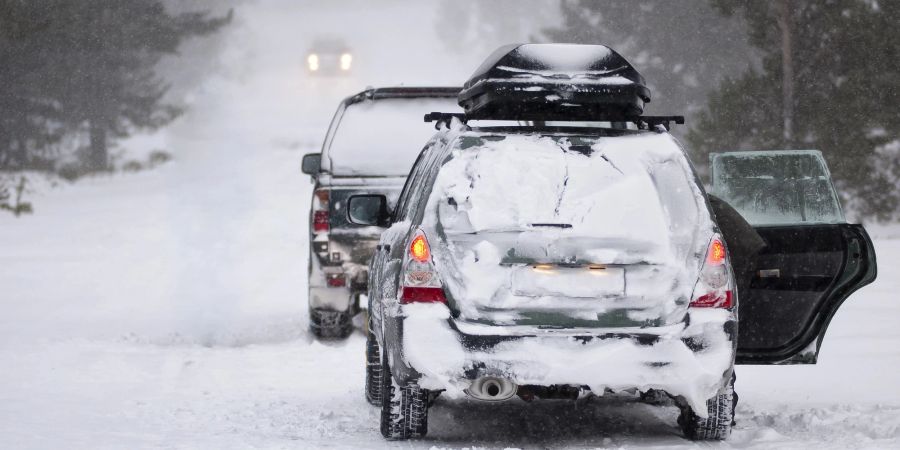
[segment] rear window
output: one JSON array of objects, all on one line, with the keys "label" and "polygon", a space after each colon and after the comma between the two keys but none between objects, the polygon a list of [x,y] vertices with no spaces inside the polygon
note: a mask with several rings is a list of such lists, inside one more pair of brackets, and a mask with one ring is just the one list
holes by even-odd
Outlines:
[{"label": "rear window", "polygon": [[644,134],[635,136],[604,137],[571,135],[463,135],[456,140],[451,158],[440,170],[431,199],[436,202],[438,219],[447,234],[540,230],[550,230],[567,235],[652,243],[665,247],[671,244],[684,250],[689,246],[702,218],[702,198],[686,159],[677,144],[667,135]]},{"label": "rear window", "polygon": [[461,112],[455,97],[450,98],[384,99],[351,104],[343,113],[326,156],[330,159],[331,173],[335,175],[406,176],[418,154],[435,131],[434,124],[423,122],[424,114],[431,112]]}]

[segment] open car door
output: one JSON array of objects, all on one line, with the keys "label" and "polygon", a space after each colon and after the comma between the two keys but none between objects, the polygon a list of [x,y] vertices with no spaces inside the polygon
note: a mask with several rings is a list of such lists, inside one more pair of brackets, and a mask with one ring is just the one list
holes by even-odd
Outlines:
[{"label": "open car door", "polygon": [[756,259],[748,292],[738,292],[739,312],[737,364],[815,363],[828,325],[838,308],[851,293],[874,280],[876,276],[876,258],[871,240],[861,225],[846,223],[823,155],[817,150],[712,153],[710,157],[712,193],[731,205],[752,225],[766,243]]}]

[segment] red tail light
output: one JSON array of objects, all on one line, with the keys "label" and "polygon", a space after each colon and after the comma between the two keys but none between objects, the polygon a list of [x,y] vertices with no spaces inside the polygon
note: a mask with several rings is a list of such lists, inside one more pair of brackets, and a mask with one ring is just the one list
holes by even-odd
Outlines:
[{"label": "red tail light", "polygon": [[313,222],[313,228],[314,232],[328,232],[330,228],[330,219],[328,211],[314,211]]},{"label": "red tail light", "polygon": [[403,277],[400,296],[400,303],[405,304],[418,302],[427,303],[447,303],[447,301],[440,278],[435,269],[432,259],[432,254],[426,236],[422,231],[418,231],[410,243],[403,267]]},{"label": "red tail light", "polygon": [[326,282],[328,287],[342,287],[346,286],[346,276],[342,272],[337,274],[326,274]]},{"label": "red tail light", "polygon": [[312,210],[313,208],[313,216],[312,221],[313,231],[316,233],[328,232],[330,228],[329,203],[329,191],[327,190],[322,189],[314,191]]},{"label": "red tail light", "polygon": [[690,307],[701,307],[724,308],[729,308],[733,307],[732,290],[727,290],[722,293],[707,293],[697,298],[690,303]]},{"label": "red tail light", "polygon": [[734,307],[733,294],[733,281],[730,275],[730,267],[725,246],[720,236],[715,235],[711,240],[707,250],[707,254],[700,272],[700,276],[695,286],[689,307],[718,308],[730,308]]},{"label": "red tail light", "polygon": [[403,286],[401,294],[400,303],[405,304],[417,302],[426,303],[447,303],[443,288],[439,287],[411,287]]}]

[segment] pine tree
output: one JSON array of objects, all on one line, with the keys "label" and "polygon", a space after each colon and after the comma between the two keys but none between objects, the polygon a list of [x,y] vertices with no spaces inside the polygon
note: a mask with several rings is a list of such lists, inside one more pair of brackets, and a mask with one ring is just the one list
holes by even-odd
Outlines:
[{"label": "pine tree", "polygon": [[214,32],[228,22],[231,16],[212,18],[203,13],[169,14],[160,0],[119,0],[111,2],[76,2],[65,0],[0,0],[0,9],[18,26],[32,28],[27,40],[27,51],[22,51],[25,44],[14,37],[11,42],[17,52],[11,53],[9,63],[19,67],[31,89],[19,97],[18,108],[25,109],[28,102],[52,108],[52,122],[70,132],[87,132],[90,142],[85,165],[94,170],[105,170],[108,166],[108,140],[126,136],[138,129],[154,129],[167,123],[179,115],[180,109],[163,101],[167,88],[154,72],[154,67],[162,56],[176,52],[181,42],[190,37]]},{"label": "pine tree", "polygon": [[62,134],[59,126],[60,106],[50,95],[51,87],[46,84],[47,78],[39,75],[49,64],[34,56],[40,49],[42,32],[46,29],[43,16],[20,0],[0,0],[0,169],[15,169],[30,168],[39,163],[40,150],[57,141]]},{"label": "pine tree", "polygon": [[900,31],[900,2],[882,2],[858,0],[780,0],[776,2],[761,2],[750,0],[714,0],[715,5],[725,16],[739,16],[747,21],[750,41],[762,55],[762,66],[726,80],[710,96],[706,109],[699,116],[687,137],[701,160],[708,152],[743,149],[817,148],[825,154],[839,191],[858,213],[884,218],[897,217],[900,204],[900,111],[896,106],[900,100]]}]

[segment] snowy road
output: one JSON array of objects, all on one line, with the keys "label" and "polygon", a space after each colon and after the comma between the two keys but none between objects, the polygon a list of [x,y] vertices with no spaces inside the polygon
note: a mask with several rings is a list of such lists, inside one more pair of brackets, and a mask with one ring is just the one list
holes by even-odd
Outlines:
[{"label": "snowy road", "polygon": [[[303,330],[302,299],[283,291],[287,302],[281,309],[266,303],[246,319],[220,320],[221,333],[209,334],[199,321],[196,336],[184,331],[141,334],[113,330],[165,327],[163,318],[155,325],[146,313],[167,307],[134,304],[124,295],[119,306],[102,313],[106,304],[63,292],[75,280],[57,279],[79,267],[93,269],[97,262],[90,257],[80,260],[59,244],[59,259],[39,255],[48,248],[18,245],[5,232],[2,259],[3,312],[0,334],[0,448],[239,448],[408,447],[383,443],[377,431],[377,412],[362,399],[363,337],[358,333],[345,342],[327,345],[310,340]],[[896,263],[900,239],[878,240],[882,271],[877,283],[858,294],[842,310],[829,331],[819,365],[807,367],[746,367],[740,368],[738,428],[726,447],[773,448],[896,448],[900,443],[900,396],[895,382],[900,360],[900,336],[894,323],[900,310],[894,296],[900,286]],[[433,410],[430,439],[412,447],[520,446],[527,447],[691,447],[676,430],[674,409],[652,407],[609,399],[594,399],[582,404],[559,402],[489,405],[460,401],[440,401]],[[32,227],[5,220],[3,228],[24,233]],[[67,246],[90,255],[91,246],[80,243]],[[240,306],[251,312],[254,306],[250,300]],[[140,294],[131,298],[155,301]],[[11,257],[8,249],[21,249]],[[41,215],[27,220],[39,223]],[[83,277],[92,270],[78,271]]]},{"label": "snowy road", "polygon": [[[336,97],[358,88],[354,80],[342,80],[330,95],[323,94],[322,86],[297,82],[298,66],[283,67],[292,48],[272,56],[270,43],[294,40],[291,15],[280,13],[284,3],[270,2],[237,14],[241,28],[236,38],[251,44],[233,49],[229,65],[241,65],[246,55],[270,55],[251,59],[257,71],[209,81],[197,94],[190,114],[162,133],[125,142],[124,147],[163,147],[173,152],[176,160],[153,171],[93,178],[72,185],[34,186],[35,215],[18,219],[0,214],[0,449],[197,448],[368,448],[557,447],[692,448],[675,426],[675,409],[650,407],[617,399],[589,399],[583,403],[543,402],[490,405],[441,398],[432,411],[428,440],[410,443],[384,443],[377,430],[378,413],[363,400],[363,336],[358,332],[346,341],[327,345],[311,340],[306,331],[306,232],[310,183],[299,172],[299,162],[331,114]],[[900,326],[900,225],[875,230],[880,273],[877,282],[850,298],[830,327],[818,366],[739,367],[737,430],[723,448],[900,448]],[[458,75],[431,64],[432,72],[419,75],[446,83],[435,74]],[[417,52],[434,45],[423,39],[412,44]],[[411,31],[431,24],[403,23]]]}]

